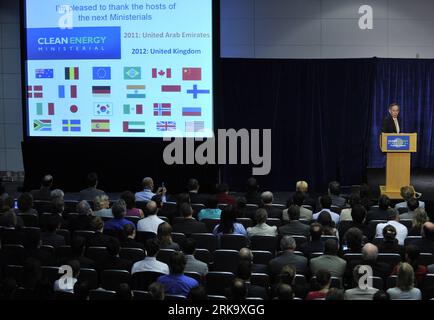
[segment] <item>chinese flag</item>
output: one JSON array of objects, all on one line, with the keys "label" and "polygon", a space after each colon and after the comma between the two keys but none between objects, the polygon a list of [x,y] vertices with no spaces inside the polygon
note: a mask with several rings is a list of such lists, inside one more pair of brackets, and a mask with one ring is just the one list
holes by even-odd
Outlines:
[{"label": "chinese flag", "polygon": [[183,80],[186,81],[192,80],[195,81],[200,81],[201,79],[201,68],[183,68],[182,74],[183,76]]}]

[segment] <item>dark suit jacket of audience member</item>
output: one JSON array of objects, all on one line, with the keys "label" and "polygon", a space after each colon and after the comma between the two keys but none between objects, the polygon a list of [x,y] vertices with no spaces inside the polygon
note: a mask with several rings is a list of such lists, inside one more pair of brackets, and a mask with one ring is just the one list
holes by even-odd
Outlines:
[{"label": "dark suit jacket of audience member", "polygon": [[398,244],[398,240],[392,241],[384,241],[384,239],[376,239],[373,243],[377,246],[379,254],[380,253],[395,253],[400,254],[404,259],[404,252],[405,254],[404,248],[403,246]]},{"label": "dark suit jacket of audience member", "polygon": [[189,192],[190,200],[191,203],[194,204],[202,204],[206,205],[207,200],[209,196],[208,194],[196,193]]},{"label": "dark suit jacket of audience member", "polygon": [[90,187],[85,189],[84,189],[79,192],[79,200],[88,200],[93,201],[95,197],[102,195],[103,195],[106,193],[102,190],[100,190],[94,187]]},{"label": "dark suit jacket of audience member", "polygon": [[424,238],[421,239],[414,242],[414,244],[419,248],[421,253],[434,253],[434,241]]},{"label": "dark suit jacket of audience member", "polygon": [[244,197],[246,198],[246,203],[249,204],[255,204],[259,206],[263,205],[262,204],[261,198],[259,193],[257,192],[253,192],[255,193],[249,192],[251,193],[245,193]]},{"label": "dark suit jacket of audience member", "polygon": [[283,210],[278,208],[276,208],[270,205],[264,205],[263,208],[266,209],[268,216],[268,218],[277,218],[282,219],[282,214]]},{"label": "dark suit jacket of audience member", "polygon": [[93,218],[93,216],[83,215],[75,215],[71,217],[69,221],[69,227],[71,231],[82,230],[92,230],[91,222]]},{"label": "dark suit jacket of audience member", "polygon": [[92,236],[90,237],[87,243],[87,247],[91,247],[89,246],[96,247],[107,247],[107,245],[111,240],[113,237],[97,232]]},{"label": "dark suit jacket of audience member", "polygon": [[256,285],[254,285],[249,282],[246,283],[248,292],[247,296],[250,297],[258,297],[264,299],[262,300],[267,300],[268,298],[267,290],[263,287]]},{"label": "dark suit jacket of audience member", "polygon": [[126,238],[128,239],[123,239],[125,240],[121,243],[121,247],[126,248],[137,248],[145,250],[143,244],[134,240],[135,239]]},{"label": "dark suit jacket of audience member", "polygon": [[173,232],[188,234],[197,233],[204,233],[208,232],[205,224],[194,219],[186,218],[185,218],[181,220],[176,220],[176,224],[175,222],[172,227]]},{"label": "dark suit jacket of audience member", "polygon": [[310,258],[310,255],[315,252],[323,252],[324,250],[324,240],[323,242],[320,238],[319,240],[313,241],[311,242],[309,241],[301,245],[300,248],[296,248],[296,250],[302,251],[305,256]]},{"label": "dark suit jacket of audience member", "polygon": [[310,231],[309,233],[310,228],[308,225],[304,224],[298,220],[293,220],[286,224],[280,227],[279,226],[278,233],[281,235],[302,235],[306,237],[309,237],[310,233]]},{"label": "dark suit jacket of audience member", "polygon": [[33,197],[33,200],[50,201],[51,201],[51,189],[46,187],[41,187],[40,189],[34,190],[33,190],[30,192]]},{"label": "dark suit jacket of audience member", "polygon": [[52,246],[55,248],[65,245],[65,238],[61,235],[55,233],[51,233],[45,232],[46,233],[42,233],[41,237],[42,243],[43,245],[47,245]]},{"label": "dark suit jacket of audience member", "polygon": [[293,265],[296,269],[296,274],[305,274],[307,269],[307,261],[306,257],[295,254],[291,252],[285,251],[285,252],[273,259],[269,263],[269,269],[271,276],[275,277],[281,273],[283,266],[288,265]]},{"label": "dark suit jacket of audience member", "polygon": [[110,258],[106,260],[103,264],[101,269],[104,270],[125,270],[129,272],[131,271],[132,266],[132,262],[128,260],[120,258],[121,257],[110,257]]},{"label": "dark suit jacket of audience member", "polygon": [[332,195],[330,197],[332,201],[332,205],[337,206],[341,208],[344,208],[346,205],[346,199],[340,196]]}]

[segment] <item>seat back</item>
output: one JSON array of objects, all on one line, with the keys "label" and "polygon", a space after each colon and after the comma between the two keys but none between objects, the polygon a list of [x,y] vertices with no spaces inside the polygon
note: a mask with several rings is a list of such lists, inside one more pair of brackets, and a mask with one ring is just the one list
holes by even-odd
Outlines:
[{"label": "seat back", "polygon": [[253,263],[256,264],[268,265],[269,261],[273,258],[273,254],[269,251],[259,250],[252,250],[253,258]]},{"label": "seat back", "polygon": [[268,251],[270,252],[274,255],[275,252],[278,248],[279,242],[279,238],[276,236],[269,236],[255,235],[250,238],[250,246],[252,250]]},{"label": "seat back", "polygon": [[97,301],[101,300],[103,301],[110,300],[116,300],[117,298],[116,292],[102,289],[93,289],[95,290],[90,290],[89,295],[90,300],[93,301],[93,300]]},{"label": "seat back", "polygon": [[78,278],[79,281],[87,281],[88,283],[89,289],[96,289],[99,287],[98,274],[96,270],[94,269],[85,268],[81,268],[80,271]]},{"label": "seat back", "polygon": [[209,272],[206,276],[206,289],[208,294],[211,295],[220,295],[224,296],[226,295],[226,291],[225,289],[229,287],[231,284],[234,278],[234,274],[230,272],[221,272],[211,271],[213,272]]},{"label": "seat back", "polygon": [[218,247],[218,237],[211,233],[194,233],[190,235],[190,237],[196,240],[196,248],[206,249],[210,251],[211,253],[215,251]]},{"label": "seat back", "polygon": [[129,285],[131,280],[131,276],[129,272],[125,270],[104,270],[101,274],[101,287],[107,290],[112,290],[116,291],[119,287],[119,285],[123,283],[127,283]]},{"label": "seat back", "polygon": [[221,249],[226,249],[237,250],[239,251],[240,249],[248,246],[248,240],[246,236],[237,234],[222,234],[220,238]]},{"label": "seat back", "polygon": [[239,252],[236,250],[219,249],[221,250],[216,250],[214,253],[214,262],[212,267],[213,271],[222,271],[236,273],[239,263]]},{"label": "seat back", "polygon": [[146,255],[145,254],[144,250],[139,248],[121,248],[119,254],[121,258],[128,260],[134,263],[135,262],[139,261],[144,259]]},{"label": "seat back", "polygon": [[175,251],[176,250],[168,249],[160,249],[157,254],[156,257],[157,260],[161,262],[165,263],[169,265],[170,259],[173,254]]},{"label": "seat back", "polygon": [[109,256],[108,252],[106,247],[88,247],[86,251],[86,256],[91,259],[95,261],[96,263],[100,265],[104,263],[104,262],[108,260]]},{"label": "seat back", "polygon": [[145,272],[138,272],[133,274],[131,280],[131,285],[132,289],[137,290],[142,290],[147,291],[150,284],[156,281],[160,276],[164,275],[164,274],[157,272],[147,271],[143,271]]},{"label": "seat back", "polygon": [[39,219],[37,215],[35,214],[18,214],[18,215],[23,221],[25,227],[39,227]]},{"label": "seat back", "polygon": [[210,264],[213,260],[212,254],[206,249],[196,249],[194,253],[194,257],[198,260],[199,260],[207,264]]}]

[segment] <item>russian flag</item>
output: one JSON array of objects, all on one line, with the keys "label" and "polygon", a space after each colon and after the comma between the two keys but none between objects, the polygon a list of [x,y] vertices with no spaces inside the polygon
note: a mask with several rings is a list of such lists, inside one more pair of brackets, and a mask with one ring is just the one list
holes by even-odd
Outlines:
[{"label": "russian flag", "polygon": [[201,108],[196,108],[196,107],[194,108],[182,108],[182,115],[185,116],[201,116]]}]

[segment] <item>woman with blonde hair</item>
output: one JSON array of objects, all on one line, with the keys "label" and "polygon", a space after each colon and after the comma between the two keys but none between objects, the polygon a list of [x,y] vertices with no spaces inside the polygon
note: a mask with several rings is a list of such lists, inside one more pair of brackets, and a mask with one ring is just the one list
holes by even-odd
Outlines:
[{"label": "woman with blonde hair", "polygon": [[387,290],[387,292],[390,296],[391,300],[421,300],[421,291],[417,288],[414,287],[415,281],[415,277],[413,268],[408,262],[400,263],[398,271],[397,278],[396,286]]},{"label": "woman with blonde hair", "polygon": [[424,223],[428,221],[429,220],[426,212],[424,208],[415,208],[414,215],[412,221],[412,226],[408,233],[408,236],[421,236],[421,232],[423,228]]}]

